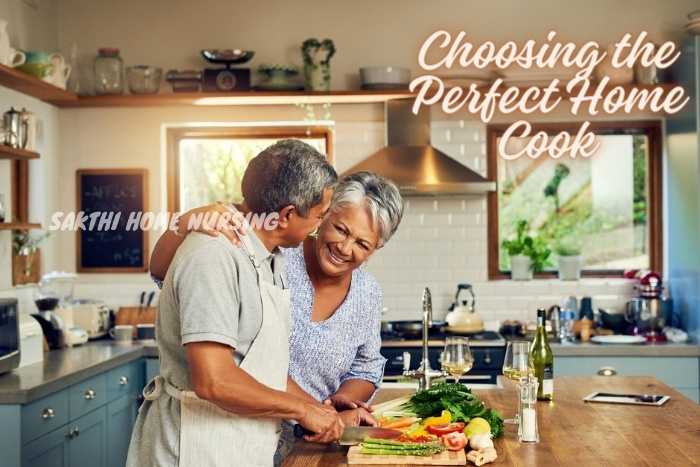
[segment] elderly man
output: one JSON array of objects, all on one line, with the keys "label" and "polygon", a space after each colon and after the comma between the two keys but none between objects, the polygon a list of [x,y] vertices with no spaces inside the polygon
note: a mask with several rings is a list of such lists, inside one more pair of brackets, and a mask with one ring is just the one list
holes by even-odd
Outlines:
[{"label": "elderly man", "polygon": [[294,247],[318,227],[328,208],[337,175],[324,156],[307,144],[297,140],[282,140],[264,150],[250,162],[242,181],[243,203],[237,208],[243,216],[273,216],[274,222],[256,223],[241,238],[243,248],[237,248],[223,235],[214,237],[196,232],[188,234],[184,217],[176,229],[163,234],[185,237],[165,278],[158,308],[156,328],[160,360],[160,374],[144,390],[146,400],[140,409],[130,446],[127,466],[181,465],[271,466],[279,437],[281,419],[292,419],[315,434],[306,438],[315,442],[333,442],[341,437],[344,425],[335,409],[314,400],[292,382],[288,384],[288,341],[290,326],[289,295],[284,274],[285,260],[278,247]]}]

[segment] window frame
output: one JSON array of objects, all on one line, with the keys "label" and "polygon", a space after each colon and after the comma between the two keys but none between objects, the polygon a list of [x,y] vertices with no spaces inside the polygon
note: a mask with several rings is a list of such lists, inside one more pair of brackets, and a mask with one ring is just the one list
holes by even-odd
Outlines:
[{"label": "window frame", "polygon": [[324,138],[326,146],[326,156],[331,164],[333,164],[333,127],[329,125],[301,125],[267,124],[263,126],[253,125],[238,125],[234,126],[223,124],[208,124],[199,126],[191,125],[172,126],[166,129],[167,164],[167,204],[168,212],[174,213],[180,211],[180,162],[179,151],[180,141],[184,139],[253,139],[257,138],[266,139],[274,139],[297,138],[302,140],[312,138]]},{"label": "window frame", "polygon": [[[658,120],[639,120],[635,121],[608,121],[590,122],[589,131],[599,135],[647,134],[648,142],[647,180],[648,200],[649,269],[661,271],[663,266],[663,219],[662,215],[663,191],[663,171],[662,122]],[[487,236],[488,280],[510,279],[510,271],[499,269],[499,258],[500,246],[498,226],[498,190],[487,194]],[[497,182],[498,164],[498,140],[512,124],[487,124],[487,178]],[[530,135],[542,131],[550,135],[554,135],[564,131],[576,134],[583,122],[532,122]],[[581,270],[581,277],[622,277],[622,269],[605,269],[593,270]],[[533,277],[537,279],[557,278],[557,270],[535,273]]]}]

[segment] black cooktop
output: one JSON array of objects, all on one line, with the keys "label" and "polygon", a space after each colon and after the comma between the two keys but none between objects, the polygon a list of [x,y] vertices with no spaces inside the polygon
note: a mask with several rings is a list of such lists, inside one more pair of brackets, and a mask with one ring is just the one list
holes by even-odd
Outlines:
[{"label": "black cooktop", "polygon": [[[470,345],[478,346],[495,345],[501,345],[505,346],[505,340],[503,336],[497,332],[493,331],[484,331],[480,333],[470,334],[458,334],[442,331],[430,332],[429,338],[430,344],[434,345],[436,341],[443,341],[447,338],[457,335],[464,335],[469,338]],[[422,338],[411,337],[405,337],[397,333],[382,333],[382,340],[384,344],[388,344],[392,346],[398,346],[402,345],[413,346],[422,344]]]}]

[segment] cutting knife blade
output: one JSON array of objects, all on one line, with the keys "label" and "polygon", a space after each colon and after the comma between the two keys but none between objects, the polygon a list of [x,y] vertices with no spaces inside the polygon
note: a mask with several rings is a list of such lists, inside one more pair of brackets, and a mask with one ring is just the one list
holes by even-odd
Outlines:
[{"label": "cutting knife blade", "polygon": [[[337,442],[341,445],[356,445],[362,442],[365,437],[369,437],[383,439],[394,439],[403,433],[400,431],[378,427],[358,426],[345,426],[342,438]],[[300,437],[306,434],[312,435],[314,433],[297,424],[294,427],[294,434],[296,437]]]}]

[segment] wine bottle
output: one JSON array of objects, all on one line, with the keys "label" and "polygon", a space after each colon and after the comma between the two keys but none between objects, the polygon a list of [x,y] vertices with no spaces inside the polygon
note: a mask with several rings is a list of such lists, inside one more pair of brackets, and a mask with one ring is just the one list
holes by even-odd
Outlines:
[{"label": "wine bottle", "polygon": [[531,355],[534,367],[534,373],[538,381],[537,399],[542,400],[549,401],[553,400],[553,355],[548,340],[546,332],[546,313],[545,309],[539,308],[537,311],[537,326],[535,336],[531,348]]}]

